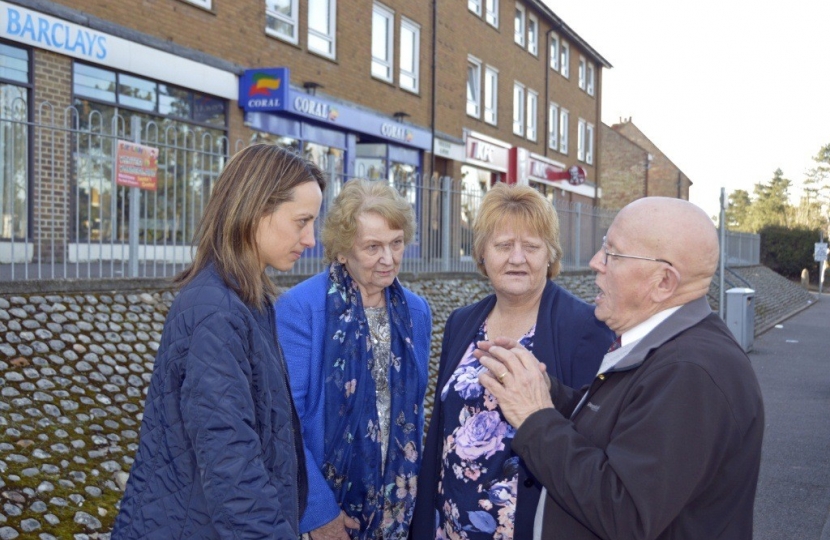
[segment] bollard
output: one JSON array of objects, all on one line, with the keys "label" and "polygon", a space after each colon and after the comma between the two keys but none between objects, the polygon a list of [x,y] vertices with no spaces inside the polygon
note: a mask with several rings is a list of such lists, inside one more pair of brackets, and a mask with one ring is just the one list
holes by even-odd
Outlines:
[{"label": "bollard", "polygon": [[801,275],[801,285],[805,290],[809,290],[809,272],[806,268],[802,270]]}]

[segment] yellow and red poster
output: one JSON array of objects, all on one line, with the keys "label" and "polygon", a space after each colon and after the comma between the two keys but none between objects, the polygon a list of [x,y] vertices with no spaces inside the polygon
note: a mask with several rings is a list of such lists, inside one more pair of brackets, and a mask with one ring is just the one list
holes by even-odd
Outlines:
[{"label": "yellow and red poster", "polygon": [[119,139],[116,157],[116,185],[131,187],[137,187],[141,189],[155,191],[157,187],[158,148],[143,145]]}]

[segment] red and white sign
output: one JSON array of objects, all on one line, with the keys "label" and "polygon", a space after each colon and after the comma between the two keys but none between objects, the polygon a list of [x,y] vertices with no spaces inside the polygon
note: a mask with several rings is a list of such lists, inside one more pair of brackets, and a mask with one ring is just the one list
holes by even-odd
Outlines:
[{"label": "red and white sign", "polygon": [[584,168],[574,165],[567,169],[561,166],[541,160],[523,148],[514,147],[510,151],[510,163],[507,181],[510,183],[527,184],[530,179],[552,182],[566,180],[572,185],[579,185],[584,183],[586,179],[586,172]]},{"label": "red and white sign", "polygon": [[504,143],[497,142],[488,138],[468,133],[466,139],[466,154],[467,162],[502,172],[507,172],[509,161],[509,146]]},{"label": "red and white sign", "polygon": [[141,189],[155,191],[157,188],[158,148],[138,144],[119,139],[116,156],[116,185],[128,187],[137,187]]}]

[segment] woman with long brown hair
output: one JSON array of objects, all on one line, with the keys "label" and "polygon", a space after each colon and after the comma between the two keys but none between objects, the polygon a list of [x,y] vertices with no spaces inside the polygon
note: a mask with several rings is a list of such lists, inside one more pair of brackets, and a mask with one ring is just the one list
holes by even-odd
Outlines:
[{"label": "woman with long brown hair", "polygon": [[175,279],[181,287],[166,320],[145,405],[138,451],[112,535],[114,539],[155,538],[260,538],[297,540],[299,519],[306,503],[307,483],[299,420],[292,402],[284,359],[277,341],[274,313],[275,286],[265,272],[267,267],[288,271],[306,248],[315,246],[313,224],[319,212],[326,181],[318,167],[298,156],[272,145],[252,145],[231,158],[216,183],[197,231],[194,263]]}]

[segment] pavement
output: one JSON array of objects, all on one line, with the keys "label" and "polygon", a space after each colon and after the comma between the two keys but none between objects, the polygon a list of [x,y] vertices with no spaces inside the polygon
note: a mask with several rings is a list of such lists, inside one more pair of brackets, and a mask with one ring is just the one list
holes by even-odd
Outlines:
[{"label": "pavement", "polygon": [[766,422],[761,468],[755,507],[754,540],[796,539],[801,540],[830,540],[830,401],[830,294],[823,294],[813,305],[756,337],[749,355],[758,377],[764,399]]}]

